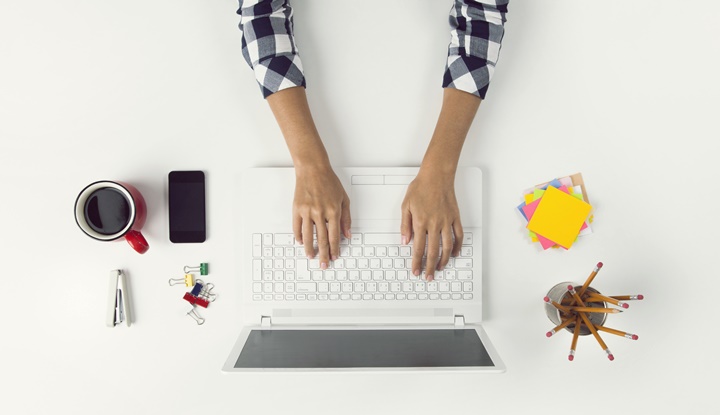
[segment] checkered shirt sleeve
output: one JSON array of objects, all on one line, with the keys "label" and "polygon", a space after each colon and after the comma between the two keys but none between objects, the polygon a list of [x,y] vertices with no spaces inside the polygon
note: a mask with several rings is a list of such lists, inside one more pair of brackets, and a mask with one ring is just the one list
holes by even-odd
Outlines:
[{"label": "checkered shirt sleeve", "polygon": [[508,0],[456,0],[450,14],[451,38],[443,83],[444,88],[450,87],[471,93],[484,99],[499,56],[506,18]]},{"label": "checkered shirt sleeve", "polygon": [[274,93],[287,88],[298,86],[306,87],[301,61],[297,51],[293,34],[293,12],[287,0],[239,0],[239,8],[237,12],[241,17],[239,26],[242,33],[242,52],[245,59],[253,70],[265,98]]}]

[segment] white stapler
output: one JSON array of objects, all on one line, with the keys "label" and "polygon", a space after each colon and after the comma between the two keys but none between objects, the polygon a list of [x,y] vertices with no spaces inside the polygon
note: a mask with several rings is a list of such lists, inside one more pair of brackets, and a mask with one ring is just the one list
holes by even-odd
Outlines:
[{"label": "white stapler", "polygon": [[131,319],[129,303],[129,294],[126,285],[125,276],[121,269],[110,271],[108,298],[108,307],[106,321],[107,327],[113,327],[124,322],[128,328],[131,324]]}]

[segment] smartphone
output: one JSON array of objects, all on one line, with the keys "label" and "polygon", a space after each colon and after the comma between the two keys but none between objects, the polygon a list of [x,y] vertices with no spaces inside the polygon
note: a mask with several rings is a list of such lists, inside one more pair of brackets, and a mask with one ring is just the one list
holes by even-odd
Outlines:
[{"label": "smartphone", "polygon": [[200,243],[206,241],[206,221],[205,176],[203,171],[171,171],[168,176],[169,186],[169,233],[170,241],[174,243]]}]

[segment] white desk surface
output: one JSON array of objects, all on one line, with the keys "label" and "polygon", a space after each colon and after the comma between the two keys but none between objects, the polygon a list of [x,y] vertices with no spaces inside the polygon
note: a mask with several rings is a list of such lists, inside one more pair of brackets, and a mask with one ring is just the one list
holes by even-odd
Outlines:
[{"label": "white desk surface", "polygon": [[[718,291],[717,153],[720,61],[717,52],[719,2],[700,0],[686,6],[675,1],[593,2],[535,0],[511,2],[501,58],[492,86],[470,132],[460,163],[484,169],[486,329],[509,367],[504,375],[479,376],[399,374],[250,376],[224,376],[219,370],[243,322],[237,311],[234,218],[239,208],[232,197],[237,172],[248,166],[285,166],[291,163],[284,141],[241,53],[236,1],[140,0],[119,2],[35,0],[0,4],[0,148],[2,155],[1,252],[3,273],[0,397],[4,413],[161,414],[295,413],[551,413],[573,407],[586,413],[674,411],[697,414],[715,402],[710,380],[719,369],[711,308]],[[339,166],[418,165],[425,150],[439,109],[450,1],[295,1],[296,32],[307,75],[310,105],[333,162]],[[605,335],[617,359],[610,363],[592,337],[581,338],[575,363],[566,360],[571,334],[544,337],[551,324],[543,313],[542,297],[557,281],[584,279],[598,260],[606,264],[593,285],[607,293],[642,293],[648,298],[611,319],[613,326],[640,334],[638,342]],[[567,252],[542,252],[528,241],[515,208],[524,189],[545,179],[582,171],[595,212],[594,233]],[[77,191],[97,179],[127,180],[144,192],[150,211],[145,233],[152,247],[144,257],[121,243],[96,243],[79,232],[70,213]],[[209,240],[201,245],[173,245],[167,239],[166,176],[172,169],[203,169],[208,177]],[[179,276],[182,266],[209,262],[220,299],[205,312],[206,325],[198,327],[185,316],[179,288],[167,286],[167,278]],[[136,320],[133,327],[105,328],[107,273],[116,267],[129,270]]]}]

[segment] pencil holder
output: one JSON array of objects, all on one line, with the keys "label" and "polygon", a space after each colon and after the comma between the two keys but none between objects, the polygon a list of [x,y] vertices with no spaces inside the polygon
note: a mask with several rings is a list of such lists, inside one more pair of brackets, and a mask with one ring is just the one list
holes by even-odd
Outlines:
[{"label": "pencil holder", "polygon": [[[569,304],[572,300],[572,295],[568,290],[568,286],[571,285],[578,291],[583,285],[573,282],[563,282],[556,285],[549,290],[547,296],[551,301],[544,304],[545,310],[548,317],[554,324],[558,325],[563,322],[563,312],[561,311],[552,304],[553,301],[562,305]],[[596,326],[603,326],[607,317],[606,313],[592,313],[586,313],[591,323]],[[607,308],[607,303],[600,301],[586,303],[586,307],[603,308]],[[579,335],[588,335],[592,333],[585,324],[581,324],[580,327]],[[564,328],[570,332],[574,332],[575,327],[575,323],[571,323]],[[586,291],[598,294],[601,293],[591,287],[587,287]]]}]

